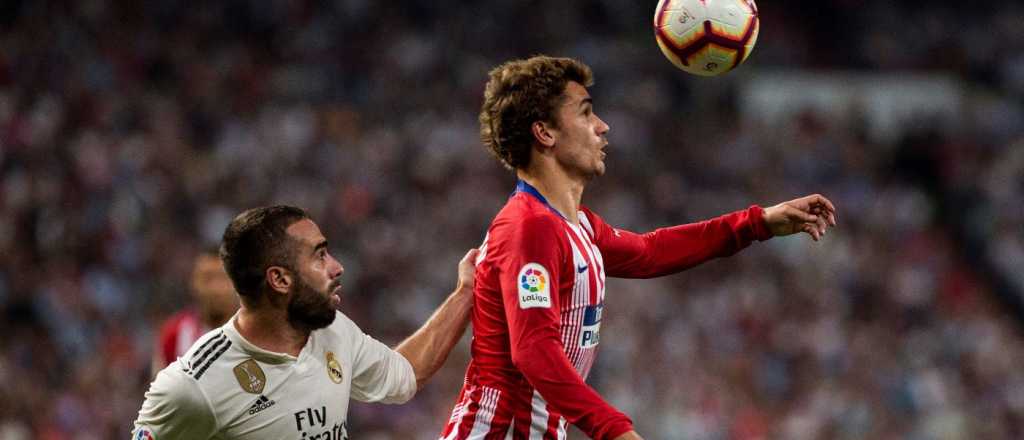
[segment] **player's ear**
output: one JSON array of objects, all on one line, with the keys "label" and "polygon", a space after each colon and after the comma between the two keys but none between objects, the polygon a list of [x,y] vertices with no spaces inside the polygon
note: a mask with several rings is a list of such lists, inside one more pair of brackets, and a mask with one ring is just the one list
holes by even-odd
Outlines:
[{"label": "player's ear", "polygon": [[552,148],[555,143],[555,137],[552,128],[553,128],[549,123],[542,121],[535,121],[531,126],[532,133],[537,142],[542,146],[548,148]]},{"label": "player's ear", "polygon": [[293,282],[293,277],[290,271],[280,266],[269,266],[265,273],[265,278],[269,286],[274,292],[283,293],[289,292]]}]

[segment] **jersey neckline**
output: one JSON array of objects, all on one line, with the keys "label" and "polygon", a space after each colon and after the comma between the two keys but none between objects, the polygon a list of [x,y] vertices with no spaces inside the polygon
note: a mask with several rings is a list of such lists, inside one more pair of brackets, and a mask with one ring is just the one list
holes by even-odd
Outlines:
[{"label": "jersey neckline", "polygon": [[534,187],[524,180],[520,179],[517,179],[516,187],[512,194],[512,197],[521,192],[534,197],[546,207],[561,218],[571,224],[565,216],[551,205],[543,195]]},{"label": "jersey neckline", "polygon": [[245,339],[237,329],[235,323],[238,313],[236,313],[222,328],[225,334],[251,356],[265,362],[272,364],[289,363],[295,363],[307,355],[313,340],[311,333],[298,356],[293,356],[289,354],[271,351],[259,347]]}]

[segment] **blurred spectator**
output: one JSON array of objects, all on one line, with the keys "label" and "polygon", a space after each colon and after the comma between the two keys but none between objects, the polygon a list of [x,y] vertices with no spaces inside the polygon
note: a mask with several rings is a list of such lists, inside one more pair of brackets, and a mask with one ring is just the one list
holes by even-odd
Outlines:
[{"label": "blurred spectator", "polygon": [[186,352],[198,338],[213,329],[222,326],[239,308],[239,300],[217,252],[208,251],[199,254],[195,258],[190,281],[192,305],[168,318],[160,327],[159,334],[154,347],[151,373],[154,375]]}]

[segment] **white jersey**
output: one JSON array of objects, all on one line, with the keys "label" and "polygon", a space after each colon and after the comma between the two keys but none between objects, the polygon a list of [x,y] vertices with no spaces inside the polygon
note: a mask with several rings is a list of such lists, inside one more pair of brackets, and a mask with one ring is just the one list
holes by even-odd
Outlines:
[{"label": "white jersey", "polygon": [[417,388],[414,370],[403,356],[365,334],[345,315],[339,312],[330,327],[313,331],[298,357],[262,350],[243,339],[234,326],[235,319],[201,337],[186,354],[161,371],[150,386],[134,426],[132,438],[136,440],[210,439],[337,440],[347,439],[346,418],[350,397],[363,402],[403,403],[413,396]]}]

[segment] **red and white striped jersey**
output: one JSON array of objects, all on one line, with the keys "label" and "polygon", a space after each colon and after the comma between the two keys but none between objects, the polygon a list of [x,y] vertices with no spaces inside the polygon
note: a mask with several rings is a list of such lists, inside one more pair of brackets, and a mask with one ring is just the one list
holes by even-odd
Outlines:
[{"label": "red and white striped jersey", "polygon": [[755,239],[764,240],[770,237],[758,206],[703,222],[660,229],[642,235],[611,227],[585,207],[578,214],[579,224],[574,224],[553,209],[536,189],[522,181],[491,225],[477,261],[473,323],[472,359],[466,373],[465,383],[441,439],[565,439],[567,423],[573,423],[593,439],[612,439],[632,429],[631,420],[606,402],[584,382],[595,361],[604,306],[606,277],[643,278],[673,273],[715,257],[732,255]]}]

